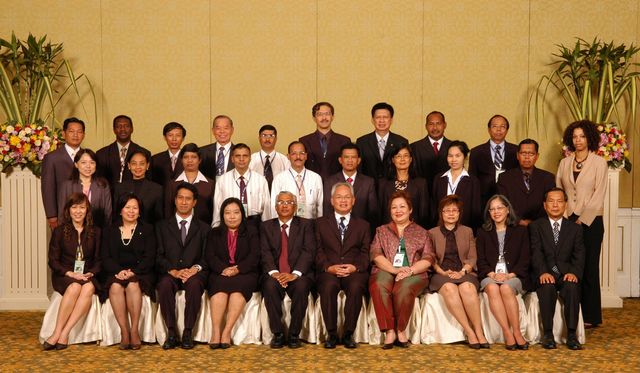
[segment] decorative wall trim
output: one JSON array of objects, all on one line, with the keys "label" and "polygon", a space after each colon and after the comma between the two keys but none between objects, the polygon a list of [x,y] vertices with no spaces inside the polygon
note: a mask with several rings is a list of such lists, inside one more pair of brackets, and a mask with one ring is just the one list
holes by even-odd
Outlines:
[{"label": "decorative wall trim", "polygon": [[621,246],[620,254],[616,261],[617,276],[616,283],[616,291],[619,296],[624,297],[640,297],[640,208],[621,208],[618,210],[617,231],[616,229],[617,243]]}]

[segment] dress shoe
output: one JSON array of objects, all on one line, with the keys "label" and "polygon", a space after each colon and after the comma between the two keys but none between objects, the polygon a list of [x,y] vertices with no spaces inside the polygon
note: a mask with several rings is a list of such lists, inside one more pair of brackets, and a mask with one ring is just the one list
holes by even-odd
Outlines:
[{"label": "dress shoe", "polygon": [[522,344],[517,344],[516,342],[516,345],[518,350],[528,350],[529,348],[529,342],[525,342],[525,343],[521,345]]},{"label": "dress shoe", "polygon": [[58,350],[63,350],[67,348],[68,346],[68,344],[56,343],[55,345],[55,349]]},{"label": "dress shoe", "polygon": [[357,345],[353,337],[353,333],[349,332],[345,332],[344,336],[343,337],[343,343],[345,347],[346,348],[353,349],[357,347]]},{"label": "dress shoe", "polygon": [[515,343],[510,345],[506,344],[505,345],[506,350],[513,351],[517,349],[518,347],[517,343]]},{"label": "dress shoe", "polygon": [[270,347],[276,349],[281,348],[284,346],[285,342],[284,334],[282,333],[274,333],[273,338],[271,342]]},{"label": "dress shoe", "polygon": [[190,349],[194,348],[194,342],[192,337],[191,330],[187,330],[185,329],[183,333],[182,342],[181,347],[184,349]]},{"label": "dress shoe", "polygon": [[335,349],[338,341],[338,339],[337,335],[333,334],[330,334],[327,340],[325,341],[324,348],[329,349]]},{"label": "dress shoe", "polygon": [[141,343],[137,344],[131,344],[130,347],[131,350],[140,350],[141,348]]},{"label": "dress shoe", "polygon": [[45,351],[50,351],[55,349],[56,348],[55,344],[51,344],[46,341],[42,344],[44,352]]},{"label": "dress shoe", "polygon": [[131,349],[131,345],[127,343],[120,343],[119,348],[121,350],[127,350]]},{"label": "dress shoe", "polygon": [[298,335],[293,335],[293,334],[289,336],[288,347],[293,349],[302,347],[302,345]]},{"label": "dress shoe", "polygon": [[579,342],[576,335],[574,334],[572,334],[568,336],[566,344],[569,349],[574,350],[580,350],[582,349],[582,345]]},{"label": "dress shoe", "polygon": [[220,343],[220,349],[227,349],[231,347],[231,344],[229,343]]},{"label": "dress shoe", "polygon": [[393,349],[394,345],[393,343],[389,343],[387,344],[383,344],[382,349],[384,350],[388,350]]},{"label": "dress shoe", "polygon": [[163,349],[166,350],[173,349],[179,345],[179,342],[176,336],[170,335],[166,340],[162,346]]},{"label": "dress shoe", "polygon": [[402,348],[408,348],[409,346],[409,341],[401,342],[400,340],[396,339],[393,343],[394,346]]},{"label": "dress shoe", "polygon": [[479,343],[481,349],[490,349],[490,344],[487,342],[483,343]]},{"label": "dress shoe", "polygon": [[220,343],[210,343],[209,346],[209,348],[213,350],[218,349],[220,349]]},{"label": "dress shoe", "polygon": [[556,343],[554,339],[553,335],[547,335],[545,334],[541,342],[543,348],[548,349],[556,349],[557,347]]}]

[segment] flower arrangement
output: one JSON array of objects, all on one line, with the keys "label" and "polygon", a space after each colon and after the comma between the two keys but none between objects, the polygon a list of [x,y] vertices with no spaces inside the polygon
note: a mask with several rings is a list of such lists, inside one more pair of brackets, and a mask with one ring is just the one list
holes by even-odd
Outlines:
[{"label": "flower arrangement", "polygon": [[38,124],[0,123],[0,153],[1,157],[0,164],[2,168],[2,172],[7,173],[11,172],[12,168],[17,166],[30,169],[36,176],[40,177],[42,160],[47,153],[55,150],[59,145],[63,143],[61,129],[53,128]]},{"label": "flower arrangement", "polygon": [[[624,168],[627,172],[630,172],[632,167],[629,157],[629,149],[625,134],[616,123],[609,123],[597,125],[597,129],[600,134],[599,148],[595,153],[604,158],[608,163],[609,168],[616,169],[620,169]],[[562,148],[563,154],[565,157],[571,154],[571,152],[565,144]]]}]

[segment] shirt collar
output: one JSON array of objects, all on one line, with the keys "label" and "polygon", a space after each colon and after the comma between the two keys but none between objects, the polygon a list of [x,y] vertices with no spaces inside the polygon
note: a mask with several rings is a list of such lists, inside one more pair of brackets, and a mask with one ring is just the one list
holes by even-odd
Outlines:
[{"label": "shirt collar", "polygon": [[270,158],[270,160],[274,160],[272,159],[274,158],[276,153],[275,149],[270,153],[266,153],[265,151],[261,149],[260,152],[261,157],[264,158],[268,155]]},{"label": "shirt collar", "polygon": [[[194,184],[200,182],[208,182],[207,178],[199,171],[198,170],[198,174],[196,178],[193,183]],[[176,181],[180,181],[189,182],[188,178],[186,176],[186,171],[184,171],[174,180]]]},{"label": "shirt collar", "polygon": [[563,218],[561,217],[557,220],[555,220],[549,217],[549,220],[552,227],[555,222],[558,222],[560,227],[562,226],[562,224]]},{"label": "shirt collar", "polygon": [[434,143],[438,143],[439,147],[441,146],[443,141],[444,137],[442,137],[438,140],[436,140],[432,139],[429,135],[428,138],[432,146],[433,146]]},{"label": "shirt collar", "polygon": [[75,155],[80,149],[80,147],[77,148],[79,149],[75,149],[75,150],[67,144],[64,144],[64,147],[66,151],[72,159],[73,160]]},{"label": "shirt collar", "polygon": [[220,147],[224,148],[224,151],[225,153],[228,152],[231,146],[231,142],[228,142],[228,143],[224,145],[220,145],[219,143],[216,143],[216,152],[218,152]]},{"label": "shirt collar", "polygon": [[501,147],[501,151],[503,151],[505,150],[505,146],[504,146],[506,141],[503,140],[501,143],[496,143],[492,140],[489,140],[490,144],[492,150],[495,151],[496,146],[500,145]]},{"label": "shirt collar", "polygon": [[130,148],[131,142],[126,143],[128,144],[123,145],[116,141],[117,148],[119,153],[121,152],[122,148],[126,147],[127,148],[127,152]]},{"label": "shirt collar", "polygon": [[180,148],[174,155],[168,148],[167,152],[169,156],[170,159],[175,156],[176,158],[180,153]]},{"label": "shirt collar", "polygon": [[344,171],[343,169],[342,173],[344,177],[345,181],[346,180],[349,178],[351,178],[354,183],[357,175],[357,170],[352,176],[348,176]]},{"label": "shirt collar", "polygon": [[187,221],[186,225],[188,226],[191,224],[193,217],[193,210],[192,213],[186,218],[181,217],[181,216],[176,213],[175,216],[179,226],[180,226],[180,222],[183,220],[185,220]]},{"label": "shirt collar", "polygon": [[289,228],[291,227],[291,223],[293,219],[293,217],[291,218],[287,221],[282,221],[279,217],[278,219],[280,228],[283,224],[287,224],[287,228]]},{"label": "shirt collar", "polygon": [[339,224],[341,217],[344,217],[345,219],[345,225],[348,225],[350,220],[351,213],[349,213],[345,215],[338,214],[338,213],[334,211],[335,218],[337,223]]},{"label": "shirt collar", "polygon": [[388,140],[390,131],[389,133],[388,131],[385,135],[381,137],[377,132],[374,132],[376,136],[377,141],[380,142],[380,140],[384,140],[386,144],[387,139]]},{"label": "shirt collar", "polygon": [[247,171],[242,175],[241,175],[235,168],[230,171],[233,173],[233,177],[235,181],[239,180],[240,176],[242,176],[243,176],[245,180],[249,180],[251,177],[251,169],[247,169]]},{"label": "shirt collar", "polygon": [[[451,178],[451,169],[450,169],[446,171],[441,177],[444,177]],[[467,170],[463,168],[462,172],[461,173],[459,178],[463,176],[470,176]]]}]

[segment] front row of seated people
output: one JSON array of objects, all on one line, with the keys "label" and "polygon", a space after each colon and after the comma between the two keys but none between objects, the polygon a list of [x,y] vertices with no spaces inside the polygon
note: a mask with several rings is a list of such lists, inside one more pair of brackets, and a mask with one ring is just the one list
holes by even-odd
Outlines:
[{"label": "front row of seated people", "polygon": [[[273,335],[271,347],[301,348],[299,337],[311,290],[316,289],[328,335],[324,348],[335,348],[339,341],[337,295],[341,289],[346,294],[343,343],[346,348],[356,348],[354,333],[365,294],[370,294],[379,328],[384,335],[383,349],[409,347],[407,328],[417,296],[427,291],[437,292],[442,296],[448,310],[463,328],[470,349],[490,348],[482,329],[478,289],[487,293],[491,312],[500,326],[508,350],[526,350],[529,346],[520,331],[517,295],[531,289],[538,293],[543,331],[542,346],[547,349],[556,348],[553,332],[553,319],[558,293],[564,304],[568,349],[582,349],[576,335],[580,302],[580,285],[584,263],[584,248],[581,230],[575,223],[563,217],[568,197],[562,189],[554,188],[545,194],[544,206],[547,216],[531,223],[529,229],[519,226],[511,204],[502,194],[490,197],[484,212],[485,221],[475,238],[470,228],[459,223],[465,207],[458,195],[449,195],[439,202],[439,224],[428,231],[413,221],[414,203],[407,191],[396,191],[390,196],[388,208],[391,221],[377,228],[371,242],[369,223],[350,214],[355,201],[352,184],[336,183],[330,192],[334,214],[313,221],[296,216],[297,203],[295,194],[285,191],[276,195],[276,218],[263,222],[258,229],[247,221],[245,207],[239,198],[227,198],[220,207],[220,225],[213,229],[193,215],[199,196],[197,188],[187,182],[177,185],[174,198],[175,214],[153,227],[143,221],[144,205],[134,193],[122,194],[118,204],[119,221],[101,233],[93,224],[90,202],[83,193],[72,193],[64,207],[65,223],[54,230],[50,243],[49,258],[54,289],[62,295],[53,334],[42,344],[45,350],[67,349],[71,329],[89,311],[94,293],[109,299],[121,332],[121,349],[140,349],[141,339],[138,331],[143,293],[157,300],[168,332],[163,348],[194,348],[193,331],[205,287],[210,298],[212,329],[210,349],[225,349],[231,347],[231,331],[253,293],[261,289]],[[177,323],[175,294],[178,290],[185,290],[184,328],[180,339]],[[286,293],[291,300],[291,316],[287,339],[282,322],[282,300]]]}]

